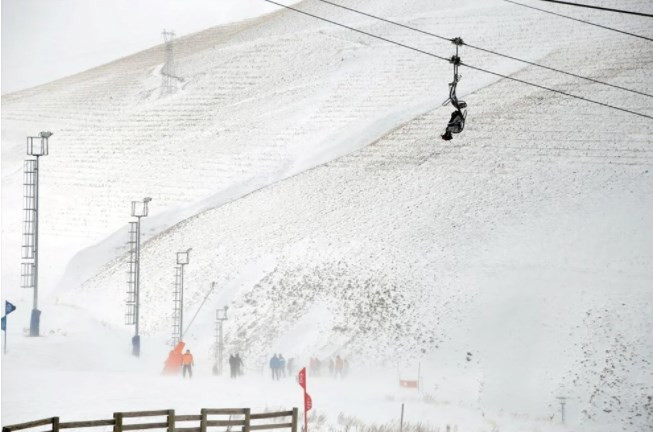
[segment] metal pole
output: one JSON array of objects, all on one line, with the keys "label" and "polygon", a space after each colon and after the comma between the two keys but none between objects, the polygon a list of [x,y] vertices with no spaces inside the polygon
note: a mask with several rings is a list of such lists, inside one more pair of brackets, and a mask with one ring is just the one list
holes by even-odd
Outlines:
[{"label": "metal pole", "polygon": [[184,306],[183,299],[183,293],[184,289],[183,285],[184,281],[184,263],[179,266],[181,267],[180,274],[180,306],[179,333],[179,341],[182,341],[183,335],[183,308],[184,310],[183,304]]},{"label": "metal pole", "polygon": [[211,288],[205,296],[203,300],[190,322],[186,329],[185,329],[182,334],[182,338],[186,334],[192,325],[195,319],[199,313],[206,302],[208,298],[215,288],[216,282],[212,282],[211,287]]},{"label": "metal pole", "polygon": [[228,307],[226,306],[222,309],[216,309],[215,346],[215,358],[216,374],[221,375],[223,371],[224,343],[224,338],[223,325],[227,318],[227,311]]},{"label": "metal pole", "polygon": [[[141,228],[142,218],[148,216],[148,204],[152,199],[148,197],[144,197],[142,202],[132,201],[132,217],[136,217],[136,222],[130,222],[130,227],[134,226],[134,231],[129,230],[136,237],[132,241],[130,237],[130,244],[133,244],[133,264],[130,263],[130,281],[133,273],[133,309],[128,309],[128,317],[133,313],[133,322],[135,329],[135,333],[132,339],[132,354],[138,358],[140,355],[140,267],[141,245]],[[129,324],[132,324],[132,321],[128,318]],[[130,286],[130,297],[131,295],[131,284]],[[132,302],[128,302],[130,306]]]},{"label": "metal pole", "polygon": [[219,334],[218,355],[218,375],[222,375],[223,353],[223,320],[220,320],[218,330]]},{"label": "metal pole", "polygon": [[5,355],[7,352],[7,319],[5,315],[5,321],[4,338],[4,347],[3,349]]},{"label": "metal pole", "polygon": [[567,397],[563,396],[560,396],[556,398],[560,401],[561,417],[561,423],[564,424],[565,424],[565,409],[566,401]]},{"label": "metal pole", "polygon": [[36,155],[34,175],[35,176],[34,191],[34,245],[33,284],[33,308],[30,321],[30,336],[34,337],[34,336],[38,337],[40,332],[40,318],[38,308],[38,243],[39,237],[38,233],[39,217],[39,165],[40,160],[38,155]]},{"label": "metal pole", "polygon": [[34,242],[34,282],[33,305],[33,309],[36,310],[38,309],[38,243],[39,235],[38,237],[39,214],[38,208],[39,206],[39,158],[40,157],[36,156],[35,179],[35,214],[34,233],[35,237]]},{"label": "metal pole", "polygon": [[400,432],[403,432],[403,428],[404,410],[404,403],[402,403],[401,407],[401,411],[400,428]]},{"label": "metal pole", "polygon": [[140,306],[139,302],[140,288],[140,232],[141,218],[139,215],[137,218],[136,233],[136,273],[135,300],[135,336],[138,337],[139,335],[139,322]]}]

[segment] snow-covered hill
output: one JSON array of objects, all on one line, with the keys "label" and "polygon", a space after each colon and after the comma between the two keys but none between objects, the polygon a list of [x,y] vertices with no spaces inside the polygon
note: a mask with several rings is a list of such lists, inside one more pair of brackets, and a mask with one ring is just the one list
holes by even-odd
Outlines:
[{"label": "snow-covered hill", "polygon": [[[460,88],[470,106],[466,132],[447,144],[438,138],[450,111],[442,107],[451,73],[449,65],[286,12],[180,39],[177,58],[186,83],[177,95],[160,98],[156,91],[162,54],[160,47],[62,81],[3,98],[3,210],[16,209],[23,134],[53,129],[51,156],[44,161],[44,212],[49,212],[44,230],[62,250],[59,275],[73,252],[95,243],[72,259],[61,284],[50,278],[50,303],[80,308],[94,320],[125,336],[124,347],[110,342],[106,350],[129,350],[123,323],[126,261],[123,247],[129,200],[152,195],[155,215],[145,220],[148,240],[143,246],[143,337],[161,344],[148,349],[162,355],[170,328],[175,251],[193,248],[187,269],[186,314],[195,312],[213,281],[219,286],[186,337],[195,351],[209,357],[213,334],[213,309],[229,304],[231,317],[226,330],[229,350],[242,352],[251,364],[275,350],[302,357],[346,354],[359,368],[422,363],[427,394],[437,402],[465,409],[446,411],[455,418],[509,415],[499,430],[525,430],[510,422],[525,417],[534,430],[555,426],[536,420],[557,415],[556,396],[569,396],[569,421],[579,430],[646,430],[653,422],[652,342],[653,180],[653,122],[464,69]],[[651,93],[653,54],[648,43],[494,2],[458,2],[354,2],[358,8],[514,55]],[[468,63],[653,115],[652,100],[464,50],[463,58]],[[451,45],[349,14],[313,1],[304,1],[301,8],[447,56]],[[18,222],[9,216],[3,225],[3,286],[16,281]],[[643,34],[652,34],[645,21],[634,18],[613,23]],[[469,427],[490,430],[481,420]],[[46,302],[43,326],[49,326]]]}]

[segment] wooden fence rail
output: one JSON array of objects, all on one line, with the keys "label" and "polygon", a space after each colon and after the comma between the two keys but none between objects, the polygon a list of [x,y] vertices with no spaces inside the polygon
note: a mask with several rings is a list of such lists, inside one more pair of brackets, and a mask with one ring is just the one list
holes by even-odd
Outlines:
[{"label": "wooden fence rail", "polygon": [[[79,429],[92,427],[111,426],[114,432],[138,431],[152,429],[164,429],[168,432],[219,432],[212,428],[222,427],[231,432],[247,432],[259,430],[288,429],[292,432],[298,432],[298,408],[287,411],[259,413],[252,414],[250,408],[230,408],[228,409],[202,409],[200,415],[176,415],[174,410],[141,411],[137,412],[117,412],[113,414],[113,419],[65,422],[60,422],[58,417],[54,417],[6,426],[2,427],[2,432],[13,432],[47,426],[47,430],[41,430],[37,432],[58,432],[62,429]],[[166,418],[160,420],[148,422],[144,417],[158,417]],[[274,419],[278,422],[266,423],[259,423],[259,421]],[[186,422],[185,426],[177,428],[177,422]],[[196,422],[194,426],[190,426],[187,422]],[[229,418],[217,419],[213,418],[220,416]]]},{"label": "wooden fence rail", "polygon": [[[9,426],[3,427],[3,432],[11,432],[31,428],[48,425],[54,425],[55,421],[55,418],[47,418],[45,419],[37,420],[29,422],[22,423]],[[58,418],[57,421],[58,423]]]},{"label": "wooden fence rail", "polygon": [[87,427],[110,426],[114,426],[114,420],[97,420],[95,421],[86,421],[70,422],[60,423],[59,427],[62,429],[83,428]]}]

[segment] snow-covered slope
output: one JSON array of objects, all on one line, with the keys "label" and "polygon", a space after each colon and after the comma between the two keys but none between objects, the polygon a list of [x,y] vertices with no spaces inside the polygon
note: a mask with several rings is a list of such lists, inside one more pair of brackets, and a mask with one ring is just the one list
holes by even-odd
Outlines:
[{"label": "snow-covered slope", "polygon": [[[176,251],[193,247],[187,273],[186,314],[195,312],[213,280],[219,285],[186,337],[196,351],[210,355],[215,307],[231,306],[226,333],[229,350],[242,352],[251,363],[275,350],[299,356],[345,354],[357,365],[406,365],[422,361],[427,392],[438,402],[492,415],[503,412],[532,419],[549,418],[557,412],[556,396],[569,396],[569,421],[580,430],[647,430],[652,420],[652,332],[653,190],[653,122],[466,70],[460,88],[470,106],[467,129],[451,143],[438,139],[450,109],[440,107],[451,73],[447,64],[281,11],[270,17],[189,37],[178,49],[187,51],[188,85],[176,96],[159,99],[154,92],[156,62],[144,53],[95,71],[89,91],[105,92],[112,87],[93,80],[121,80],[133,73],[152,86],[137,99],[136,84],[110,115],[87,109],[107,121],[99,124],[104,139],[83,175],[65,175],[67,158],[83,147],[69,138],[55,159],[55,138],[47,161],[61,175],[43,179],[79,198],[74,203],[50,189],[54,225],[63,239],[79,227],[86,243],[121,227],[129,200],[150,194],[169,210],[147,220],[149,242],[144,243],[142,327],[146,338],[162,343],[169,332]],[[476,2],[411,3],[358,1],[355,6],[445,35],[459,35],[477,44],[651,93],[653,53],[646,43],[496,3]],[[75,281],[85,265],[103,266],[80,285],[59,286],[50,301],[79,307],[108,327],[122,326],[126,265],[117,234],[74,258],[64,281]],[[653,115],[650,100],[463,50],[466,62]],[[446,55],[452,47],[306,1],[300,7]],[[46,116],[23,122],[18,115],[53,90],[47,88],[3,99],[3,119],[13,128],[39,124]],[[51,86],[68,92],[81,91],[80,76]],[[641,33],[651,33],[642,20],[616,22]],[[77,129],[96,127],[90,122],[58,120]],[[81,220],[64,221],[73,204]]]},{"label": "snow-covered slope", "polygon": [[[448,64],[379,44],[337,28],[283,11],[271,16],[217,28],[179,39],[174,50],[178,72],[184,79],[179,93],[170,97],[159,97],[160,75],[164,53],[160,46],[63,80],[3,97],[3,165],[6,207],[18,207],[25,136],[46,129],[54,131],[51,154],[43,161],[42,180],[44,225],[42,231],[56,253],[43,252],[46,261],[57,260],[58,267],[65,265],[58,257],[69,258],[69,252],[98,241],[126,224],[130,201],[151,195],[154,215],[168,210],[176,214],[189,206],[192,215],[199,200],[215,197],[203,206],[209,207],[225,202],[225,194],[237,187],[236,197],[368,143],[402,121],[439,104],[441,97],[433,98],[434,86],[446,81],[450,74]],[[452,47],[406,31],[369,23],[336,10],[307,2],[313,11],[435,50],[447,55]],[[420,24],[429,16],[432,25],[439,25],[467,10],[465,2],[454,9],[433,10],[430,2],[422,1],[400,6],[388,4],[375,9],[391,17],[398,12]],[[16,262],[19,237],[6,234],[5,263]],[[465,20],[472,24],[481,15],[501,14],[505,7],[473,10]],[[20,212],[11,212],[5,221],[6,231],[20,232]],[[470,82],[467,92],[494,79],[485,76],[478,82]],[[58,199],[57,190],[65,190],[75,201]],[[545,52],[545,46],[524,50],[523,55]],[[455,34],[461,30],[458,24],[442,29]],[[497,35],[498,29],[488,25],[488,33]],[[5,279],[6,284],[15,285],[16,279]],[[510,65],[505,70],[516,70],[520,65]],[[362,2],[360,7],[371,6],[374,2]]]}]

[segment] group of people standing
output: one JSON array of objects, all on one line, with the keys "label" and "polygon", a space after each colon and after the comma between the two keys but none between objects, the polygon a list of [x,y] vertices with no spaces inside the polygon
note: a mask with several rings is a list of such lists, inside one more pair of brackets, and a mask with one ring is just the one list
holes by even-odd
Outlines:
[{"label": "group of people standing", "polygon": [[[349,372],[349,361],[337,354],[336,357],[323,361],[316,357],[311,357],[309,361],[308,372],[314,376],[320,376],[322,373],[322,366],[326,364],[328,368],[328,373],[331,378],[343,378],[347,376]],[[269,366],[273,380],[279,380],[288,376],[294,376],[295,370],[295,360],[292,358],[286,360],[282,354],[274,354],[269,361]]]},{"label": "group of people standing", "polygon": [[[311,357],[309,362],[308,373],[314,376],[320,376],[322,373],[322,365],[327,363],[329,376],[335,378],[343,378],[347,376],[349,371],[349,362],[338,354],[335,358],[330,358],[325,361],[321,361],[316,357]],[[287,360],[281,353],[272,356],[269,361],[269,366],[273,380],[279,380],[282,378],[293,376],[295,372],[295,360],[291,358]],[[243,375],[244,363],[238,352],[229,356],[230,375],[232,379],[236,378]],[[192,378],[192,369],[194,365],[194,359],[188,348],[185,353],[181,356],[182,376]]]},{"label": "group of people standing", "polygon": [[279,380],[281,377],[292,376],[294,372],[294,359],[290,358],[287,362],[281,353],[273,355],[269,362],[269,366],[271,370],[273,380]]},{"label": "group of people standing", "polygon": [[[344,378],[349,372],[349,362],[344,358],[338,355],[334,358],[329,358],[327,362],[329,376],[335,378]],[[315,357],[311,357],[309,363],[309,373],[314,376],[321,376],[324,362]]]},{"label": "group of people standing", "polygon": [[230,374],[231,378],[236,378],[243,375],[244,362],[238,353],[234,355],[232,353],[229,358]]}]

